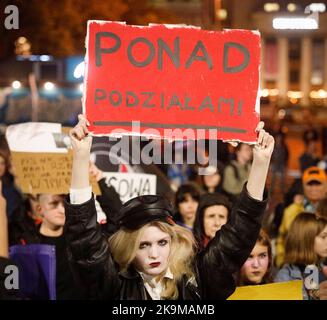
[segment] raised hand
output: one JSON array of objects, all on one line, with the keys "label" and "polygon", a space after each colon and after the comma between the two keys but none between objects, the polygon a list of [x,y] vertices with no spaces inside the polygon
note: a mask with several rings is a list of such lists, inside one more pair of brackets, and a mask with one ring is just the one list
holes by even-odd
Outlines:
[{"label": "raised hand", "polygon": [[77,125],[72,129],[71,129],[69,134],[72,143],[73,153],[73,164],[72,171],[71,188],[76,189],[81,189],[85,188],[89,186],[89,167],[90,151],[92,143],[92,138],[89,131],[87,127],[89,123],[83,114],[78,116],[79,121]]},{"label": "raised hand", "polygon": [[[255,131],[259,133],[258,135],[258,139],[253,149],[254,156],[270,159],[271,156],[274,148],[274,138],[262,128],[264,128],[264,122],[260,121],[257,126],[255,130]],[[232,141],[227,140],[223,141],[226,142],[233,146],[233,147],[237,147],[238,143],[237,141]]]},{"label": "raised hand", "polygon": [[69,134],[72,144],[74,155],[87,157],[89,158],[90,151],[92,143],[92,138],[87,127],[89,124],[87,120],[84,115],[80,114],[81,115],[78,115],[79,122],[78,123],[74,128],[70,130]]},{"label": "raised hand", "polygon": [[262,200],[264,188],[269,168],[270,160],[274,147],[274,138],[262,128],[264,127],[264,122],[259,122],[259,123],[255,131],[259,132],[258,139],[256,144],[253,149],[253,160],[251,169],[247,185],[247,189],[250,195],[254,198],[258,200]]},{"label": "raised hand", "polygon": [[258,160],[266,160],[264,161],[270,160],[272,153],[274,149],[274,138],[267,132],[263,129],[264,127],[264,122],[260,121],[257,126],[256,131],[259,133],[258,136],[257,142],[253,149],[253,157],[257,159]]}]

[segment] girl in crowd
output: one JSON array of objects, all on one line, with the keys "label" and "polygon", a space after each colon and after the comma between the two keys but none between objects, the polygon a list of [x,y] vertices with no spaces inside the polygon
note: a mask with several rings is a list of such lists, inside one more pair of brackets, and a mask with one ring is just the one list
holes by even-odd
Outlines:
[{"label": "girl in crowd", "polygon": [[200,191],[195,184],[188,183],[183,185],[179,187],[176,193],[175,200],[175,206],[177,210],[176,214],[174,216],[174,220],[177,224],[192,230],[194,223],[199,200],[200,196]]},{"label": "girl in crowd", "polygon": [[204,175],[200,176],[202,177],[202,182],[203,188],[206,192],[211,193],[221,193],[223,192],[222,183],[223,181],[224,165],[219,161],[218,160],[216,166],[210,166],[206,167]]},{"label": "girl in crowd", "polygon": [[322,267],[322,261],[327,258],[327,220],[312,213],[308,213],[304,212],[297,216],[292,223],[286,240],[285,249],[285,264],[280,271],[276,274],[275,282],[279,282],[295,280],[303,280],[303,299],[306,300],[316,298],[315,294],[315,290],[310,290],[313,288],[308,288],[306,284],[306,277],[312,273],[306,266],[313,265],[319,270],[319,278],[314,280],[317,283],[326,280],[321,271]]},{"label": "girl in crowd", "polygon": [[270,239],[265,231],[262,228],[260,231],[259,237],[252,251],[240,270],[237,275],[237,285],[240,286],[250,285],[267,284],[273,282],[272,275],[272,251]]},{"label": "girl in crowd", "polygon": [[111,299],[225,299],[236,289],[232,274],[242,266],[256,242],[267,200],[264,188],[274,141],[273,137],[263,130],[263,122],[259,123],[257,129],[259,133],[257,143],[254,149],[253,168],[240,196],[231,213],[231,218],[209,243],[205,249],[198,253],[194,251],[194,239],[190,231],[175,224],[172,218],[173,207],[162,197],[151,195],[136,197],[125,203],[120,210],[117,220],[117,230],[107,242],[97,225],[94,202],[89,184],[88,165],[92,140],[87,127],[87,120],[80,114],[78,124],[70,133],[73,149],[72,183],[70,193],[70,203],[66,202],[66,235],[69,245],[69,252],[76,275],[88,289],[91,298]]},{"label": "girl in crowd", "polygon": [[227,197],[221,194],[215,193],[208,193],[201,196],[196,216],[194,231],[193,233],[198,244],[198,247],[202,249],[206,247],[210,240],[214,238],[217,231],[221,229],[221,227],[227,223],[228,219],[231,209],[231,205]]}]

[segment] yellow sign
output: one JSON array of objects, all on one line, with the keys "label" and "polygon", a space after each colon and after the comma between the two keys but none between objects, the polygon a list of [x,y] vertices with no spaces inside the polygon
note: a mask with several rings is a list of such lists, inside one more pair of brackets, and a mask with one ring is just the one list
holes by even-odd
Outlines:
[{"label": "yellow sign", "polygon": [[297,280],[293,281],[260,285],[237,287],[235,291],[227,300],[303,300],[302,291],[303,284],[302,280]]},{"label": "yellow sign", "polygon": [[[11,153],[14,170],[17,177],[18,178],[17,183],[24,193],[33,194],[43,193],[58,194],[68,194],[71,180],[72,160],[72,152],[64,153],[51,153],[29,152],[18,152],[12,151]],[[99,187],[95,180],[91,180],[94,194],[101,194]]]}]

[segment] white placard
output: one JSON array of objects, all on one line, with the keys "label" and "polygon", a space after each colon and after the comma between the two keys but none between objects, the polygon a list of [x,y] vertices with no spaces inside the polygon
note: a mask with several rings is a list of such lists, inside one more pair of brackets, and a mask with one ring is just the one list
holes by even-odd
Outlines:
[{"label": "white placard", "polygon": [[134,197],[140,196],[141,195],[156,194],[157,175],[138,173],[123,173],[107,172],[103,172],[104,176],[108,185],[113,186],[117,192],[120,196],[120,198],[123,203]]}]

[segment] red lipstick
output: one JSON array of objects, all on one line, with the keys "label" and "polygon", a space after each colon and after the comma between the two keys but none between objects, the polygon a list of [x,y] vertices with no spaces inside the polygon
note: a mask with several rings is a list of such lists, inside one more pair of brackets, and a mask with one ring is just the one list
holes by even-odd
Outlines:
[{"label": "red lipstick", "polygon": [[154,268],[154,267],[158,267],[160,264],[160,262],[153,262],[155,263],[150,263],[150,266]]}]

